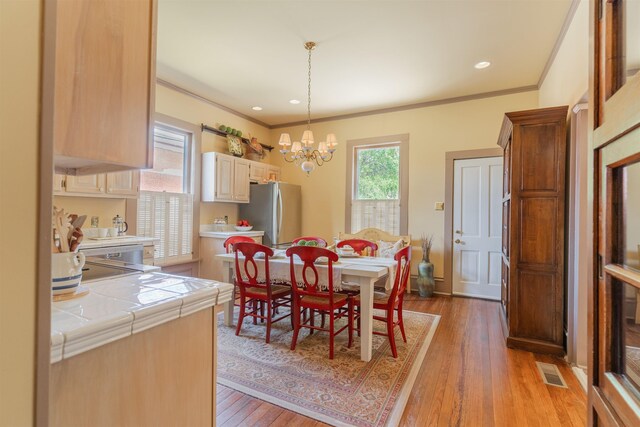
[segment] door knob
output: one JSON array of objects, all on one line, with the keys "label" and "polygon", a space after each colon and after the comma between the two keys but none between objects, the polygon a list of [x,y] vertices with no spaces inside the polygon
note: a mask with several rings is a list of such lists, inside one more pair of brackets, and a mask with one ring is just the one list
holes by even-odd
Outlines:
[{"label": "door knob", "polygon": [[456,243],[458,244],[462,242],[461,241],[460,239],[456,239],[455,242]]},{"label": "door knob", "polygon": [[455,233],[458,234],[462,234],[462,231],[460,230],[455,230]]}]

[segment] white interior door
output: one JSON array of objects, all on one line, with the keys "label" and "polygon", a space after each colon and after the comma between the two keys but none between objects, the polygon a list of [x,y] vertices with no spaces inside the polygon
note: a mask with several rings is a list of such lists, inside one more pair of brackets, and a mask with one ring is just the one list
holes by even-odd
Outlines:
[{"label": "white interior door", "polygon": [[454,161],[453,238],[453,263],[452,280],[453,294],[500,300],[502,216],[502,184],[503,162],[502,157],[484,158],[458,160]]}]

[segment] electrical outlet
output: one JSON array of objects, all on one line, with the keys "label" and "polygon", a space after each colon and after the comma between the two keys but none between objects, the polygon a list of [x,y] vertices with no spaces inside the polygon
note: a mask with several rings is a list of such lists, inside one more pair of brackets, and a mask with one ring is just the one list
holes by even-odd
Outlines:
[{"label": "electrical outlet", "polygon": [[435,202],[435,210],[439,211],[443,211],[444,209],[444,202]]}]

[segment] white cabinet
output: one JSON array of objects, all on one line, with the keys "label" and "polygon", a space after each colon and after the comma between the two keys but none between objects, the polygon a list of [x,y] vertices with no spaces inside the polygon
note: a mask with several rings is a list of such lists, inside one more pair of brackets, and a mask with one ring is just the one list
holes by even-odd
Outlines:
[{"label": "white cabinet", "polygon": [[250,181],[249,177],[250,173],[250,161],[243,159],[235,159],[234,172],[234,201],[247,203],[249,202],[250,186]]},{"label": "white cabinet", "polygon": [[66,176],[65,193],[99,194],[105,194],[105,174],[98,174],[96,175]]},{"label": "white cabinet", "polygon": [[86,175],[74,176],[70,175],[54,174],[53,185],[53,191],[55,195],[94,197],[125,198],[137,198],[139,194],[139,186],[140,178],[139,171],[126,171],[103,174]]},{"label": "white cabinet", "polygon": [[266,179],[268,177],[267,173],[267,169],[268,165],[260,162],[250,161],[250,173],[249,177],[250,181],[254,182],[263,183]]},{"label": "white cabinet", "polygon": [[247,160],[215,152],[203,153],[202,162],[202,202],[224,202],[247,203],[249,200],[249,182],[250,162]]}]

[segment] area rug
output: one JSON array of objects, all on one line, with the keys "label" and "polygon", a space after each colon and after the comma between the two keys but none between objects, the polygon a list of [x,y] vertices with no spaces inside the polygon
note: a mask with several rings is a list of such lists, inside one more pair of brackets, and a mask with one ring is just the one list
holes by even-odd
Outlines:
[{"label": "area rug", "polygon": [[[437,327],[440,316],[404,310],[404,318],[407,343],[403,343],[399,329],[396,333],[398,359],[392,357],[387,337],[374,335],[372,360],[366,363],[360,360],[360,340],[356,335],[352,348],[347,348],[347,332],[343,332],[335,337],[335,355],[333,361],[328,358],[328,335],[322,332],[309,335],[308,330],[301,330],[295,352],[290,350],[292,332],[288,318],[273,325],[270,344],[265,343],[265,324],[252,325],[252,319],[245,319],[240,336],[235,336],[235,328],[227,327],[220,319],[218,327],[218,383],[255,397],[334,426],[396,426],[401,417],[415,379]],[[375,321],[374,325],[377,330],[385,330],[384,323]]]}]

